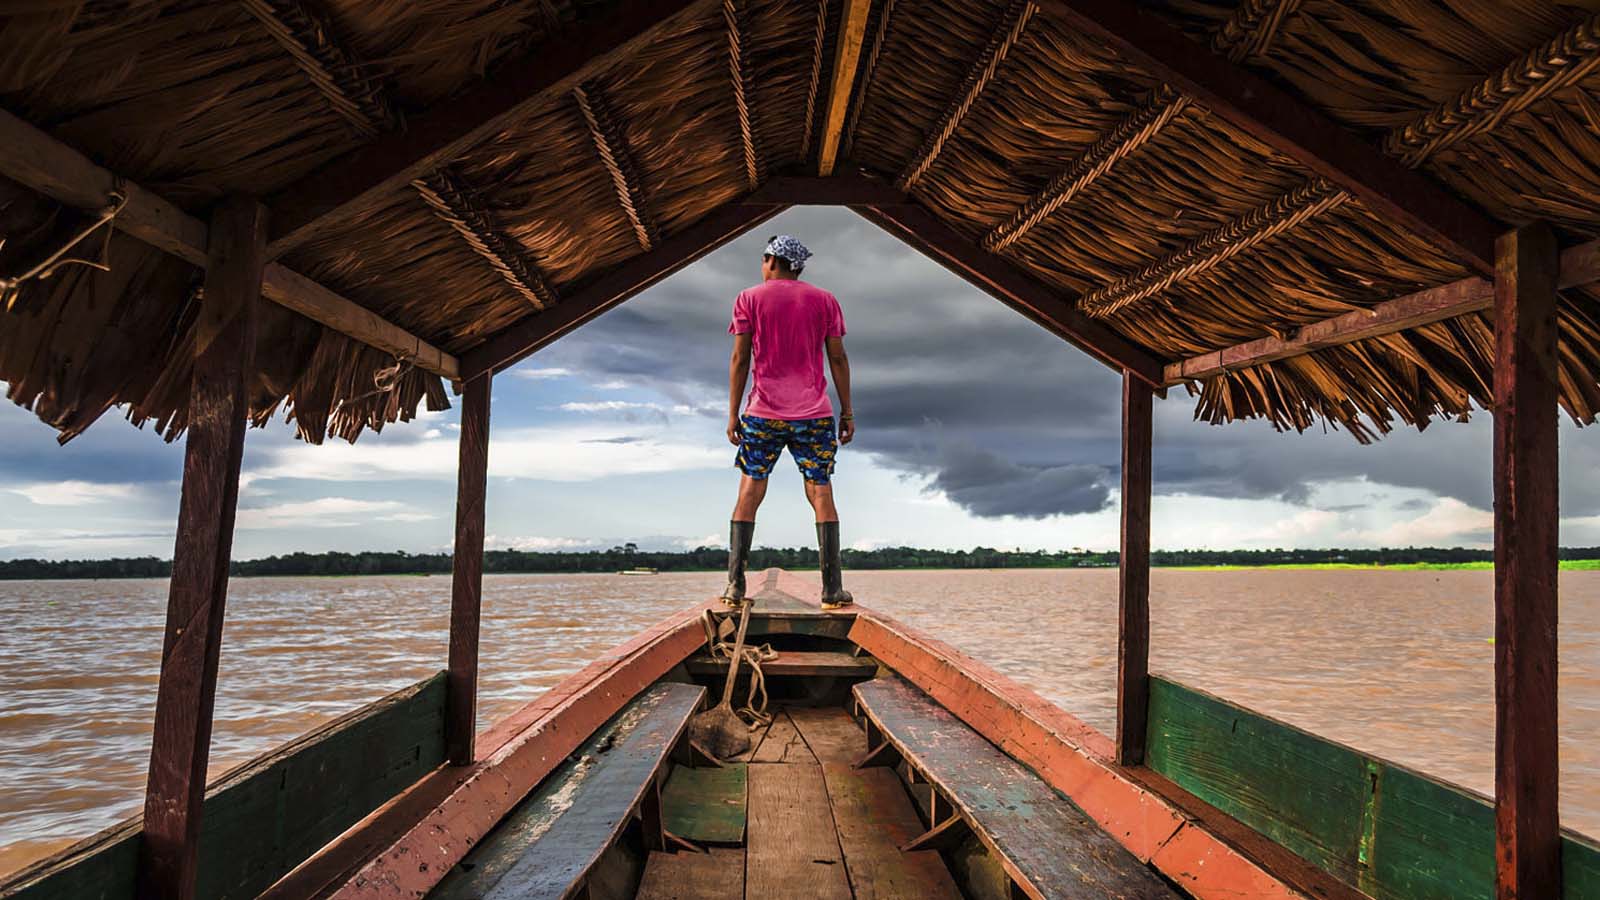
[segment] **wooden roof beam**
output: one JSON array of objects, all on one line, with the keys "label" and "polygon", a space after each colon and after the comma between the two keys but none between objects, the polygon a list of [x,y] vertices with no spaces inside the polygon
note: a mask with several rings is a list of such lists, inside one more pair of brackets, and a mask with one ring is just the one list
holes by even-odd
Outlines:
[{"label": "wooden roof beam", "polygon": [[[1171,386],[1312,353],[1319,350],[1402,331],[1493,308],[1494,282],[1484,278],[1470,277],[1303,326],[1287,337],[1269,337],[1250,341],[1167,365],[1164,374],[1165,384]],[[1563,251],[1557,287],[1563,290],[1600,281],[1600,240],[1595,240]]]},{"label": "wooden roof beam", "polygon": [[452,162],[477,143],[503,130],[536,106],[573,88],[621,55],[651,39],[674,21],[705,6],[710,0],[617,0],[603,18],[580,23],[551,36],[521,60],[498,68],[470,88],[406,120],[406,126],[338,158],[268,198],[275,235],[269,246],[270,258],[282,254],[409,184],[414,178]]},{"label": "wooden roof beam", "polygon": [[503,231],[477,192],[459,177],[445,168],[412,182],[414,188],[438,218],[453,229],[473,251],[483,258],[516,293],[538,310],[556,305],[558,298],[538,268],[520,244]]},{"label": "wooden roof beam", "polygon": [[1165,81],[1244,132],[1307,167],[1317,175],[1358,198],[1368,209],[1429,240],[1454,258],[1485,275],[1493,274],[1494,242],[1504,228],[1450,192],[1354,135],[1325,115],[1257,75],[1196,42],[1149,11],[1122,0],[1037,0],[1042,9],[1070,26],[1105,41],[1115,51],[1149,73]]},{"label": "wooden roof beam", "polygon": [[[747,13],[748,0],[723,0],[723,10],[729,53],[730,80],[732,85],[736,110],[739,121],[748,187],[754,190],[765,178],[765,165],[757,145],[747,97],[753,92],[751,67],[742,50],[743,20]],[[809,117],[806,128],[810,128]]]},{"label": "wooden roof beam", "polygon": [[600,159],[610,175],[618,201],[633,227],[642,250],[649,252],[659,241],[659,228],[647,205],[638,168],[626,143],[619,123],[598,83],[590,82],[575,88],[573,93],[588,127]]},{"label": "wooden roof beam", "polygon": [[897,188],[909,192],[933,164],[983,91],[993,79],[1005,57],[1020,38],[1037,8],[1028,0],[1011,0],[994,29],[989,40],[965,77],[958,93],[951,100],[941,117],[936,128],[932,129],[897,181]]},{"label": "wooden roof beam", "polygon": [[861,101],[850,106],[844,125],[840,153],[847,158],[852,156],[860,116],[865,105],[888,34],[893,18],[896,0],[882,0],[875,29],[870,42],[864,49],[865,58],[862,63],[854,90]]},{"label": "wooden roof beam", "polygon": [[[128,201],[112,223],[115,228],[202,269],[207,263],[208,226],[157,195],[110,172],[21,119],[0,110],[0,174],[71,207],[98,210],[114,192],[120,192]],[[418,367],[450,379],[459,377],[458,359],[417,336],[298,273],[277,264],[267,264],[263,277],[263,297],[388,354],[412,360]]]},{"label": "wooden roof beam", "polygon": [[820,176],[832,175],[838,161],[840,144],[851,100],[872,0],[843,0],[843,15],[837,31],[831,83],[822,129],[817,171]]},{"label": "wooden roof beam", "polygon": [[654,249],[622,262],[575,291],[570,291],[559,306],[520,320],[487,339],[482,345],[466,354],[462,361],[462,378],[469,380],[484,374],[502,371],[686,266],[786,208],[785,204],[747,204],[741,199],[722,206],[678,234],[663,238]]},{"label": "wooden roof beam", "polygon": [[859,214],[1031,320],[1116,370],[1130,372],[1151,387],[1163,387],[1163,363],[1109,328],[1086,317],[1057,291],[998,257],[980,250],[928,211],[914,204],[851,207]]}]

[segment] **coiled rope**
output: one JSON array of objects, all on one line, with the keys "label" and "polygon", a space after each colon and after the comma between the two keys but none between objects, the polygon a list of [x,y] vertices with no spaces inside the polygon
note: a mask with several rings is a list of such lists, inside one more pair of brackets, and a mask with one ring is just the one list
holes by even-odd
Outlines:
[{"label": "coiled rope", "polygon": [[[749,667],[751,674],[745,704],[733,711],[753,729],[770,724],[774,717],[767,712],[768,696],[761,664],[778,658],[778,652],[768,644],[753,646],[747,643],[743,650],[740,666]],[[713,659],[727,659],[731,666],[735,645],[727,639],[736,632],[732,614],[719,617],[708,608],[702,616],[708,650]]]}]

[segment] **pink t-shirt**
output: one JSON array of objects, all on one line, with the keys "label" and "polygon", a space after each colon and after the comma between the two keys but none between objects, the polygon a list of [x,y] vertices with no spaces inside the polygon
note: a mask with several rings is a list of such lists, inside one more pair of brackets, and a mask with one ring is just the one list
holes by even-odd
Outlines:
[{"label": "pink t-shirt", "polygon": [[788,279],[771,279],[741,292],[735,301],[729,334],[752,334],[752,386],[745,408],[745,415],[791,421],[828,417],[833,413],[824,372],[825,338],[845,335],[842,311],[834,295],[809,283]]}]

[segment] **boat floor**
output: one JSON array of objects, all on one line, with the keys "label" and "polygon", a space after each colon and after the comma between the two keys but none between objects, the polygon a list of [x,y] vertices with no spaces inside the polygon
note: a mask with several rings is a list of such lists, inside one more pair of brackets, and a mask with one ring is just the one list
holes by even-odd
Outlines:
[{"label": "boat floor", "polygon": [[[733,840],[704,852],[651,853],[636,897],[654,900],[724,900],[747,897],[764,900],[899,897],[938,900],[963,896],[937,851],[903,852],[898,848],[926,830],[912,796],[894,768],[853,768],[867,750],[864,732],[841,707],[778,707],[772,724],[758,733],[752,750],[744,756],[747,814],[742,846]],[[692,830],[714,835],[725,812],[709,794],[702,805],[666,811],[669,818],[700,820]]]}]

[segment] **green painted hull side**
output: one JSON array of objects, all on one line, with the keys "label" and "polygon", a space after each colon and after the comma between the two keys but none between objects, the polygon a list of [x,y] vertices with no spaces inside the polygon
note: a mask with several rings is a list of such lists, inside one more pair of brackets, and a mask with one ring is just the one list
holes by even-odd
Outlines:
[{"label": "green painted hull side", "polygon": [[[304,737],[233,772],[208,788],[201,824],[198,896],[207,900],[254,897],[338,835],[444,761],[445,673],[441,673],[311,732]],[[134,896],[140,830],[136,820],[107,832],[70,852],[51,872],[0,886],[0,897],[30,900],[129,900]]]},{"label": "green painted hull side", "polygon": [[[1494,894],[1494,814],[1492,804],[1483,797],[1336,743],[1163,678],[1151,676],[1147,765],[1181,786],[1377,900],[1490,900]],[[1563,838],[1564,899],[1600,898],[1600,844],[1569,831]]]}]

